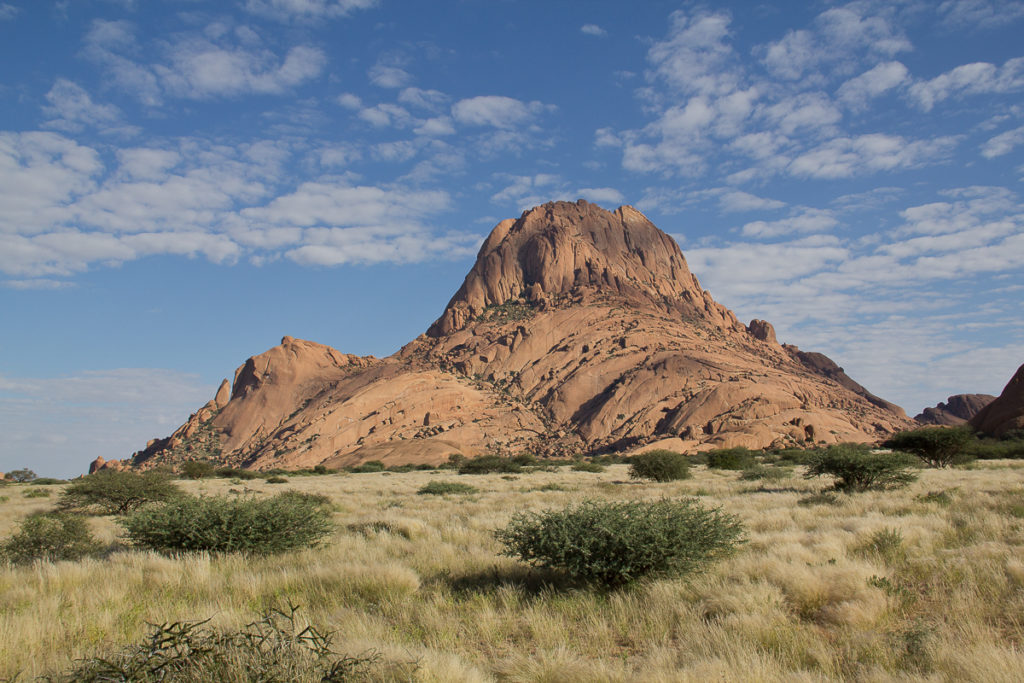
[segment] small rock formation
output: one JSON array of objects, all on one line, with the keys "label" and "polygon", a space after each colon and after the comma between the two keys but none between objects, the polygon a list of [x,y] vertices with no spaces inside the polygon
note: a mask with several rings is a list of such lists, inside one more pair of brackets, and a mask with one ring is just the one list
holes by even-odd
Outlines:
[{"label": "small rock formation", "polygon": [[223,383],[215,396],[168,438],[154,440],[130,459],[140,469],[202,457],[233,466],[259,469],[354,465],[370,459],[392,464],[443,463],[452,455],[529,452],[552,457],[636,449],[652,443],[672,443],[681,450],[741,446],[749,448],[875,440],[912,425],[900,408],[871,394],[825,356],[778,344],[771,324],[756,319],[746,326],[702,288],[673,240],[628,205],[611,212],[583,201],[549,203],[498,224],[484,243],[462,286],[428,330],[387,359],[351,356],[313,342],[284,337],[280,345],[249,359],[237,369],[229,393]]},{"label": "small rock formation", "polygon": [[1019,430],[1024,429],[1024,365],[1021,365],[999,396],[977,413],[969,422],[978,431],[989,435],[1000,436],[1012,430]]},{"label": "small rock formation", "polygon": [[92,474],[101,470],[111,470],[118,471],[124,469],[125,466],[124,461],[115,459],[110,460],[106,460],[99,455],[90,465],[87,473]]},{"label": "small rock formation", "polygon": [[941,402],[933,407],[926,408],[913,419],[925,424],[951,426],[962,425],[974,417],[977,413],[994,400],[995,396],[984,394],[959,394],[948,397],[946,402]]}]

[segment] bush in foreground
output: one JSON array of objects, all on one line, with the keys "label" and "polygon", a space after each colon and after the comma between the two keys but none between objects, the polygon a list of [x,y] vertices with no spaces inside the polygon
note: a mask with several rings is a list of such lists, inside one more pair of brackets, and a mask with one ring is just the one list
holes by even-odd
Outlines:
[{"label": "bush in foreground", "polygon": [[207,626],[208,621],[165,623],[153,626],[153,631],[145,641],[126,648],[112,656],[94,657],[81,660],[69,671],[42,679],[55,683],[96,683],[114,681],[131,681],[137,683],[164,681],[200,682],[204,681],[303,682],[336,683],[353,680],[376,680],[383,672],[379,671],[380,655],[372,651],[356,656],[341,656],[332,649],[333,633],[320,631],[310,624],[301,629],[295,616],[298,608],[289,606],[288,611],[271,610],[256,621],[236,631],[218,631]]},{"label": "bush in foreground", "polygon": [[930,467],[941,468],[968,461],[974,458],[966,452],[970,443],[974,440],[973,430],[969,427],[932,427],[900,432],[896,434],[885,443],[888,447],[914,454]]},{"label": "bush in foreground", "polygon": [[37,559],[50,561],[69,560],[78,560],[97,551],[98,545],[91,533],[85,520],[78,516],[51,513],[30,515],[22,521],[17,532],[0,546],[0,556],[15,564],[29,563]]},{"label": "bush in foreground", "polygon": [[699,569],[708,562],[735,549],[741,541],[742,527],[737,519],[716,509],[706,509],[693,501],[623,502],[600,502],[590,500],[560,511],[516,514],[505,528],[494,532],[504,547],[502,554],[539,566],[563,570],[575,578],[612,587],[620,586],[646,576],[690,573]]},{"label": "bush in foreground", "polygon": [[649,479],[659,482],[665,482],[690,478],[688,459],[680,453],[664,449],[656,449],[632,457],[629,472],[630,477],[636,479]]},{"label": "bush in foreground", "polygon": [[882,490],[903,487],[916,480],[918,475],[910,470],[917,462],[913,456],[900,453],[872,453],[868,447],[863,444],[836,444],[817,454],[810,460],[805,478],[829,475],[836,478],[834,486],[836,490],[847,492],[862,492],[870,490]]},{"label": "bush in foreground", "polygon": [[183,495],[182,490],[171,481],[169,474],[162,472],[151,472],[140,473],[129,471],[102,470],[77,480],[67,486],[58,501],[58,507],[64,510],[95,512],[102,514],[126,514],[142,506],[146,503],[168,501]]},{"label": "bush in foreground", "polygon": [[221,497],[184,497],[162,505],[148,506],[124,518],[121,522],[132,545],[164,552],[190,551],[241,552],[256,554],[272,554],[315,545],[332,531],[330,516],[324,497],[288,491],[269,498],[257,499],[252,498],[232,499]]}]

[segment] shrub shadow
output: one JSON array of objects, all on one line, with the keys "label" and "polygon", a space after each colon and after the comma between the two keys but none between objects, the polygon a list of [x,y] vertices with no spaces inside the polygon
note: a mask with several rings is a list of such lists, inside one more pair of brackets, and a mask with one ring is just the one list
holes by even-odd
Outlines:
[{"label": "shrub shadow", "polygon": [[512,588],[523,595],[533,599],[546,594],[576,590],[591,587],[587,583],[574,579],[565,573],[552,569],[519,565],[503,566],[495,565],[482,570],[454,575],[447,571],[434,577],[433,581],[448,588],[456,596],[467,596],[480,593],[489,594],[504,588]]}]

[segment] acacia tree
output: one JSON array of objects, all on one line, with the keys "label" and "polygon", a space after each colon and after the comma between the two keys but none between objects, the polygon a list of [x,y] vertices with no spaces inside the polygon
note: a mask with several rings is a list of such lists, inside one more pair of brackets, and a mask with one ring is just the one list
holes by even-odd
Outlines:
[{"label": "acacia tree", "polygon": [[844,443],[832,446],[820,453],[813,455],[809,462],[805,478],[829,475],[835,478],[834,489],[845,492],[862,492],[870,490],[882,490],[903,487],[917,479],[917,474],[909,470],[915,462],[912,456],[901,453],[872,453],[868,447],[861,444]]},{"label": "acacia tree", "polygon": [[886,444],[890,448],[914,454],[929,466],[935,468],[942,468],[971,459],[965,453],[965,449],[973,438],[973,432],[970,427],[931,427],[896,433]]},{"label": "acacia tree", "polygon": [[125,514],[140,507],[146,503],[168,501],[183,495],[182,490],[170,480],[170,476],[162,472],[150,472],[140,473],[125,471],[102,470],[77,480],[67,486],[56,504],[63,510],[98,511],[102,514]]}]

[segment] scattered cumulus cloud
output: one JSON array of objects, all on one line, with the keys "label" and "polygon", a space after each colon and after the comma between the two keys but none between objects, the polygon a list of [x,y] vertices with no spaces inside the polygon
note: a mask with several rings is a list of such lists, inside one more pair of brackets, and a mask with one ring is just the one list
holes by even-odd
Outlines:
[{"label": "scattered cumulus cloud", "polygon": [[580,30],[583,34],[596,37],[603,37],[607,36],[607,31],[596,24],[589,23],[583,25]]},{"label": "scattered cumulus cloud", "polygon": [[12,20],[18,13],[18,8],[7,3],[0,3],[0,21]]},{"label": "scattered cumulus cloud", "polygon": [[944,23],[953,28],[971,27],[984,28],[992,28],[1014,22],[1024,17],[1024,2],[1013,0],[944,0],[938,7],[939,14],[943,16]]},{"label": "scattered cumulus cloud", "polygon": [[537,101],[525,102],[506,96],[489,95],[462,99],[452,106],[452,116],[459,123],[475,126],[488,126],[500,129],[510,129],[529,122],[549,107]]},{"label": "scattered cumulus cloud", "polygon": [[1024,144],[1024,125],[997,135],[990,139],[982,146],[981,153],[984,157],[990,159],[1010,153],[1017,146]]},{"label": "scattered cumulus cloud", "polygon": [[1017,57],[1006,61],[1001,67],[987,62],[978,62],[959,66],[932,79],[915,83],[909,87],[909,97],[923,111],[929,111],[937,104],[949,98],[970,95],[1016,92],[1024,89],[1024,57]]},{"label": "scattered cumulus cloud", "polygon": [[403,88],[412,80],[412,76],[406,71],[398,66],[377,63],[369,69],[367,74],[372,84],[381,88],[392,89]]},{"label": "scattered cumulus cloud", "polygon": [[852,109],[859,110],[867,109],[870,104],[870,100],[904,84],[909,80],[909,71],[903,64],[897,61],[879,64],[867,71],[845,82],[837,92],[837,98]]},{"label": "scattered cumulus cloud", "polygon": [[257,14],[281,20],[310,20],[345,17],[357,10],[363,10],[375,7],[379,4],[379,0],[246,0],[245,7],[247,11]]},{"label": "scattered cumulus cloud", "polygon": [[108,128],[118,122],[121,115],[119,109],[112,105],[95,103],[87,91],[70,80],[59,78],[45,96],[48,103],[43,109],[43,114],[51,118],[44,125],[49,128],[70,132],[77,132],[87,126]]},{"label": "scattered cumulus cloud", "polygon": [[626,203],[624,195],[616,189],[607,187],[599,188],[582,188],[577,190],[576,193],[579,197],[603,205],[607,208],[612,207],[616,207]]}]

